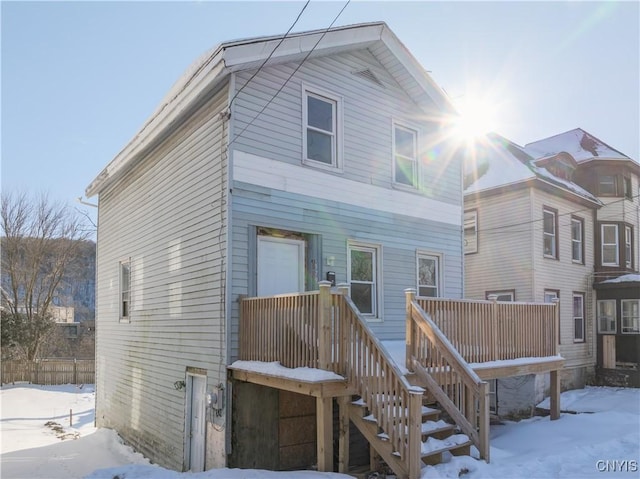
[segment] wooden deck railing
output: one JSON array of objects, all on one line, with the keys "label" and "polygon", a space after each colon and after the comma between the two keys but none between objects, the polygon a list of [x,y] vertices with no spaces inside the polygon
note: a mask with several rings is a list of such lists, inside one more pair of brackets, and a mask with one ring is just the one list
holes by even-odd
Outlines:
[{"label": "wooden deck railing", "polygon": [[542,357],[558,355],[558,304],[502,302],[495,301],[495,297],[488,301],[476,300],[459,300],[436,298],[420,298],[415,301],[430,317],[451,343],[468,363],[476,363],[530,357]]},{"label": "wooden deck railing", "polygon": [[291,368],[307,366],[330,370],[345,377],[348,383],[361,397],[380,428],[389,436],[389,440],[410,477],[419,477],[420,463],[422,389],[411,386],[401,371],[364,320],[347,294],[348,288],[341,288],[340,293],[331,293],[329,283],[321,282],[319,291],[306,293],[257,298],[243,298],[240,303],[240,343],[239,360],[280,361],[282,365]]},{"label": "wooden deck railing", "polygon": [[489,418],[488,383],[481,380],[431,318],[422,309],[420,305],[415,299],[415,290],[406,290],[406,339],[407,349],[406,354],[407,368],[414,371],[426,386],[429,392],[447,412],[458,426],[470,439],[478,449],[481,457],[489,462]]},{"label": "wooden deck railing", "polygon": [[[240,327],[239,360],[278,361],[285,367],[313,367],[332,371],[345,377],[366,403],[378,425],[387,435],[410,477],[418,477],[420,473],[420,412],[422,389],[412,387],[371,330],[347,294],[348,288],[339,288],[340,293],[331,293],[329,282],[321,282],[320,291],[258,298],[243,298],[240,302]],[[484,301],[415,298],[415,290],[407,290],[407,367],[418,375],[431,393],[478,449],[482,458],[489,460],[489,418],[488,385],[480,379],[468,363],[531,357],[553,356],[557,354],[558,326],[558,304],[533,304]]]},{"label": "wooden deck railing", "polygon": [[279,361],[283,366],[291,368],[302,367],[319,367],[318,334],[318,302],[319,292],[313,292],[263,297],[243,298],[240,302],[240,322],[239,359],[270,362]]}]

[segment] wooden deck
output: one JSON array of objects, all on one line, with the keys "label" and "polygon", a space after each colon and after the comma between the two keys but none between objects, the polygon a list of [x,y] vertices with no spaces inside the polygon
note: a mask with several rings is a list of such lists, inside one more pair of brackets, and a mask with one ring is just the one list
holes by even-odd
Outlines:
[{"label": "wooden deck", "polygon": [[[332,399],[337,398],[339,406],[339,472],[348,472],[348,421],[354,422],[399,477],[418,478],[422,461],[426,461],[421,452],[421,408],[425,398],[435,399],[479,451],[481,459],[489,460],[489,392],[486,380],[535,373],[549,373],[551,378],[551,399],[552,419],[559,418],[560,372],[564,360],[558,356],[558,305],[552,304],[503,303],[495,300],[477,301],[416,298],[413,289],[406,292],[406,366],[410,373],[405,375],[370,329],[349,297],[348,287],[342,286],[332,293],[328,282],[321,282],[320,291],[262,298],[241,298],[239,359],[245,361],[278,362],[286,368],[308,367],[335,373],[338,377],[312,381],[230,366],[230,376],[234,379],[316,397],[318,465],[320,471],[333,471]],[[359,397],[375,424],[375,428],[353,415],[352,397]],[[365,431],[370,427],[384,433],[384,442],[380,442],[378,435]]]}]

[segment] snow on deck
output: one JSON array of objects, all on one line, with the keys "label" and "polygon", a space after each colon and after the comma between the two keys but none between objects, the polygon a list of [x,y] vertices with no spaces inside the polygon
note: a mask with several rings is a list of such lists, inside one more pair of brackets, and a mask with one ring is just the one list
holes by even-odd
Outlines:
[{"label": "snow on deck", "polygon": [[239,360],[231,364],[229,368],[240,370],[300,381],[309,382],[319,382],[344,380],[345,378],[330,371],[307,367],[289,368],[282,366],[279,361],[272,362],[250,361],[245,361]]}]

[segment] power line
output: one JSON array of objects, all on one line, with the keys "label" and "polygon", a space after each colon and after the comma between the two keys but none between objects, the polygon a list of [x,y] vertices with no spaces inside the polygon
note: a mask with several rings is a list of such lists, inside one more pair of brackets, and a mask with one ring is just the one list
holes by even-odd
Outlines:
[{"label": "power line", "polygon": [[307,1],[301,10],[293,23],[269,55],[258,68],[255,72],[243,86],[236,92],[232,98],[229,103],[229,109],[236,98],[244,89],[256,76],[262,69],[266,64],[272,57],[276,51],[287,37],[299,20],[309,4],[311,0],[307,0]]},{"label": "power line", "polygon": [[280,93],[295,74],[303,65],[338,19],[349,4],[351,0],[347,0],[347,1],[328,27],[324,31],[318,40],[290,75],[276,92],[256,115],[228,144],[229,146],[242,136],[247,129],[253,124]]}]

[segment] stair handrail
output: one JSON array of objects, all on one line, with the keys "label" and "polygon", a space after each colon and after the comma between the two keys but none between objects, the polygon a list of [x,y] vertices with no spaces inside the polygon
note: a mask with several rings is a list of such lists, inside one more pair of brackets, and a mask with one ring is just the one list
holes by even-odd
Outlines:
[{"label": "stair handrail", "polygon": [[[350,386],[354,388],[363,399],[375,418],[378,425],[389,437],[406,468],[409,477],[416,478],[420,476],[421,458],[421,423],[423,388],[411,385],[407,379],[405,374],[393,359],[377,337],[348,294],[348,288],[343,287],[333,294],[336,317],[341,321],[337,326],[343,333],[340,343],[339,361],[334,362],[340,370],[335,372],[346,377]],[[386,371],[389,377],[377,376],[376,381],[383,387],[370,389],[370,381],[362,380],[362,376],[368,371],[359,371],[354,374],[351,368],[363,365],[356,361],[347,361],[346,349],[349,343],[354,348],[362,348],[366,345],[373,349],[368,357],[377,356],[380,366],[375,368]],[[347,314],[353,318],[363,337],[356,341],[344,334],[345,329],[350,331]],[[400,404],[394,404],[381,398],[384,392],[382,389],[389,389],[389,393],[396,397],[401,397]],[[398,386],[400,390],[394,391],[393,384]],[[400,424],[397,424],[398,416]],[[392,424],[394,418],[396,423]]]},{"label": "stair handrail", "polygon": [[[489,416],[488,383],[480,378],[430,317],[420,306],[415,299],[416,291],[412,289],[405,290],[407,306],[406,357],[408,369],[413,370],[426,385],[429,391],[479,450],[480,457],[489,462]],[[420,344],[426,341],[435,351],[435,356],[441,356],[448,364],[433,364],[433,358],[429,359],[419,354]],[[458,377],[465,389],[461,392],[453,375]],[[445,378],[444,388],[433,376]],[[455,403],[451,396],[458,398],[459,405]]]}]

